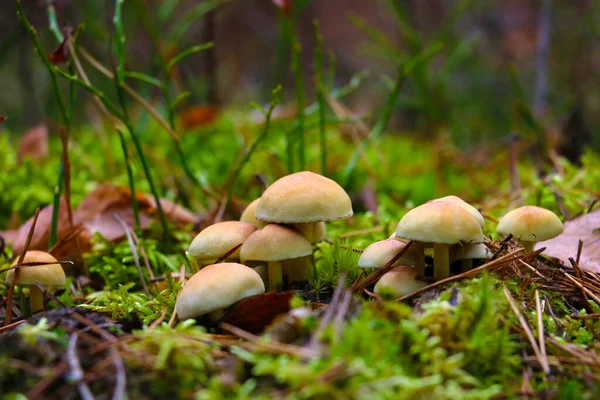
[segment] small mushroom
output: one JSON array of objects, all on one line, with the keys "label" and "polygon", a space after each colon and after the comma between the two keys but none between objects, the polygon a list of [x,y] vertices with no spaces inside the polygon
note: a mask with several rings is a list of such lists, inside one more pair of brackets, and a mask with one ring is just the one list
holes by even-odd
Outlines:
[{"label": "small mushroom", "polygon": [[[17,276],[16,285],[20,285],[29,286],[31,314],[44,309],[44,302],[43,293],[36,284],[37,282],[47,287],[64,287],[66,279],[64,271],[62,267],[53,256],[45,252],[32,250],[26,252],[23,263],[48,263],[50,264],[26,267],[21,267]],[[15,269],[7,271],[6,281],[9,285],[12,282]],[[18,259],[13,262],[12,267],[17,265]]]},{"label": "small mushroom", "polygon": [[480,225],[474,217],[462,207],[450,202],[436,201],[421,205],[411,210],[399,221],[396,231],[396,236],[403,239],[412,240],[423,243],[433,243],[434,251],[434,280],[446,279],[449,275],[449,245],[461,242],[469,244],[482,243],[484,239]]},{"label": "small mushroom", "polygon": [[391,295],[395,298],[401,297],[407,295],[427,286],[427,282],[418,280],[415,280],[419,272],[414,268],[406,266],[399,266],[392,269],[382,276],[376,284],[374,290],[375,294],[386,295]]},{"label": "small mushroom", "polygon": [[247,266],[236,263],[221,263],[207,266],[193,275],[185,284],[178,296],[175,308],[177,316],[181,320],[198,317],[207,314],[211,320],[215,321],[222,317],[226,308],[245,298],[264,293],[265,289],[263,281],[257,273]]},{"label": "small mushroom", "polygon": [[267,223],[256,219],[255,215],[256,209],[259,203],[260,199],[261,198],[257,198],[248,205],[241,214],[240,221],[248,223],[255,225],[259,230],[268,224]]},{"label": "small mushroom", "polygon": [[466,202],[458,196],[451,195],[429,201],[431,202],[444,201],[453,203],[461,207],[471,214],[477,221],[482,228],[484,228],[485,222],[484,218],[481,214],[477,209]]},{"label": "small mushroom", "polygon": [[282,287],[282,267],[281,262],[285,260],[297,259],[301,257],[311,256],[312,252],[312,247],[310,243],[301,233],[294,229],[275,224],[269,224],[261,230],[257,231],[250,235],[241,247],[240,256],[242,263],[253,266],[258,262],[266,263],[268,274],[268,287],[269,291],[276,291]]},{"label": "small mushroom", "polygon": [[[359,268],[379,268],[384,266],[400,252],[407,244],[397,239],[386,239],[372,243],[366,248],[361,255],[358,261]],[[422,250],[411,247],[392,265],[395,266],[405,265],[415,267],[418,273],[424,277],[424,256]]]},{"label": "small mushroom", "polygon": [[[196,268],[212,263],[221,258],[235,247],[241,245],[257,228],[253,225],[245,222],[235,221],[226,221],[209,226],[200,232],[193,240],[186,253]],[[240,249],[239,248],[227,257],[227,261],[235,261],[239,260]]]},{"label": "small mushroom", "polygon": [[558,216],[551,211],[540,207],[532,206],[524,206],[509,212],[500,219],[497,229],[498,234],[507,235],[512,234],[514,238],[520,241],[524,249],[529,252],[533,251],[536,242],[548,240],[557,236],[563,232],[563,225]]}]

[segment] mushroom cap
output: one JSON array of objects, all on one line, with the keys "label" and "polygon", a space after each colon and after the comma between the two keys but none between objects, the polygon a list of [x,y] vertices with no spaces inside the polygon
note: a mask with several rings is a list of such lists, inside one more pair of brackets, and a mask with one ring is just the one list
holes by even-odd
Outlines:
[{"label": "mushroom cap", "polygon": [[175,308],[178,317],[182,320],[199,316],[228,307],[240,300],[252,296],[260,294],[265,292],[264,283],[258,274],[252,269],[244,265],[236,263],[221,263],[207,266],[192,276],[185,284],[178,296]]},{"label": "mushroom cap", "polygon": [[260,200],[260,198],[257,198],[248,205],[241,214],[240,221],[252,224],[258,228],[264,227],[268,223],[256,219],[255,214],[257,208]]},{"label": "mushroom cap", "polygon": [[255,232],[249,236],[240,249],[240,258],[242,262],[249,261],[279,261],[306,256],[312,254],[312,247],[307,238],[298,231],[294,229],[275,224],[269,224],[261,230]]},{"label": "mushroom cap", "polygon": [[453,244],[460,242],[475,243],[482,243],[484,239],[480,225],[474,217],[462,207],[451,202],[441,201],[426,203],[411,210],[402,218],[398,224],[396,231],[396,236],[400,238],[412,240],[419,242]]},{"label": "mushroom cap", "polygon": [[[32,285],[38,282],[45,286],[64,286],[66,279],[63,268],[52,255],[46,252],[34,250],[26,251],[26,253],[22,263],[41,262],[55,263],[51,264],[20,268],[16,283],[18,285]],[[8,270],[6,277],[6,283],[12,282],[13,276],[15,270]],[[13,262],[11,266],[17,265],[18,259]]]},{"label": "mushroom cap", "polygon": [[535,242],[547,240],[559,235],[563,232],[563,225],[559,218],[552,211],[542,208],[534,206],[524,206],[509,212],[500,219],[497,229],[498,233],[504,235],[512,234],[517,239],[521,241]]},{"label": "mushroom cap", "polygon": [[450,250],[450,260],[480,259],[487,259],[493,257],[493,252],[484,244],[457,244],[452,246]]},{"label": "mushroom cap", "polygon": [[460,206],[471,214],[477,221],[482,229],[485,225],[485,221],[481,213],[477,209],[466,202],[458,196],[451,195],[447,196],[437,199],[432,200],[429,202],[444,201],[451,202],[455,204]]},{"label": "mushroom cap", "polygon": [[[204,260],[211,262],[220,258],[234,247],[244,242],[257,228],[253,225],[249,223],[237,221],[226,221],[211,225],[200,232],[193,240],[188,249],[188,254],[199,260]],[[235,252],[230,255],[228,259],[239,259],[240,249],[238,248]]]},{"label": "mushroom cap", "polygon": [[[406,243],[396,239],[387,239],[375,242],[368,246],[361,255],[358,261],[358,266],[361,268],[379,268],[384,266],[406,246]],[[407,265],[410,266],[417,265],[419,258],[418,251],[411,246],[394,264],[393,266]]]},{"label": "mushroom cap", "polygon": [[291,224],[292,227],[298,230],[312,243],[316,243],[325,240],[327,235],[325,222],[314,222],[316,223],[311,223]]},{"label": "mushroom cap", "polygon": [[415,280],[418,273],[415,268],[404,266],[399,266],[392,269],[382,276],[376,284],[373,291],[377,294],[380,294],[385,291],[390,292],[396,297],[401,297],[414,292],[426,286],[428,282]]},{"label": "mushroom cap", "polygon": [[262,221],[280,223],[303,223],[339,220],[351,217],[353,212],[350,198],[341,186],[334,181],[318,174],[307,171],[303,171],[282,177],[266,189],[261,198],[255,214],[256,218]]}]

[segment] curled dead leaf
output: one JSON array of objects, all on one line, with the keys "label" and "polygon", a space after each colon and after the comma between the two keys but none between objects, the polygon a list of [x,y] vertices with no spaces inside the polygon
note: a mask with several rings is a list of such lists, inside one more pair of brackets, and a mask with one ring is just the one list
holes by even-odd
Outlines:
[{"label": "curled dead leaf", "polygon": [[565,221],[564,230],[562,234],[552,239],[537,243],[536,248],[546,247],[544,254],[559,260],[566,266],[570,266],[569,258],[577,259],[577,255],[579,239],[583,241],[582,251],[579,264],[580,268],[594,272],[600,273],[600,232],[597,230],[600,226],[600,208],[569,221]]},{"label": "curled dead leaf", "polygon": [[18,148],[17,157],[18,162],[20,162],[26,157],[30,157],[33,159],[38,159],[47,157],[49,153],[48,144],[48,128],[44,125],[39,125],[32,128],[21,137]]},{"label": "curled dead leaf", "polygon": [[242,300],[228,310],[220,322],[225,322],[252,333],[261,333],[278,315],[286,313],[290,310],[290,303],[295,291],[288,291],[286,292],[278,292],[266,293],[250,297]]},{"label": "curled dead leaf", "polygon": [[217,107],[208,105],[198,105],[185,109],[179,116],[179,124],[183,130],[189,130],[210,124],[216,120],[219,115],[221,110]]}]

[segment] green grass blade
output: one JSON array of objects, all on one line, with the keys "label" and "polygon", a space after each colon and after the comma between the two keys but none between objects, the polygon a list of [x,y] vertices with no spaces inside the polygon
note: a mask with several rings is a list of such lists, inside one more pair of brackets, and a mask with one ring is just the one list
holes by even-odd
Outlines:
[{"label": "green grass blade", "polygon": [[135,181],[127,148],[123,132],[121,127],[117,127],[117,132],[119,136],[124,159],[126,167],[131,195],[132,206],[134,214],[135,224],[137,230],[141,232],[141,226],[139,214],[139,206],[137,200],[135,189]]},{"label": "green grass blade", "polygon": [[327,105],[326,96],[326,89],[324,85],[323,51],[323,37],[320,31],[318,21],[314,20],[315,38],[316,43],[314,51],[316,84],[319,124],[319,131],[321,154],[321,173],[323,176],[327,176],[327,151],[326,128],[326,109]]},{"label": "green grass blade", "polygon": [[167,70],[169,70],[175,66],[178,63],[185,58],[189,56],[211,48],[215,45],[211,42],[208,43],[194,46],[183,51],[171,59],[166,66]]}]

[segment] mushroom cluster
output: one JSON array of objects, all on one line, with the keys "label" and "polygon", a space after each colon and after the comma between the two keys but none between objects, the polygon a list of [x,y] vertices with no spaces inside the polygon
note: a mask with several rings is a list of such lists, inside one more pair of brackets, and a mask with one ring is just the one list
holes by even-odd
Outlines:
[{"label": "mushroom cluster", "polygon": [[[326,236],[325,222],[346,219],[353,215],[351,200],[345,191],[335,181],[312,172],[304,171],[282,177],[267,188],[261,197],[251,202],[243,212],[239,221],[230,221],[214,224],[201,231],[193,240],[187,252],[190,262],[199,270],[185,284],[177,300],[176,311],[179,318],[191,318],[208,314],[211,319],[216,319],[227,307],[244,298],[265,292],[265,287],[272,292],[287,287],[292,282],[311,279],[314,269],[312,244],[324,240]],[[219,261],[227,262],[214,264]]]},{"label": "mushroom cluster", "polygon": [[[463,273],[473,267],[473,260],[484,260],[492,257],[492,252],[483,244],[484,238],[482,230],[484,226],[484,218],[475,208],[456,196],[448,196],[432,200],[407,212],[399,222],[395,232],[391,238],[371,244],[363,253],[358,264],[361,268],[379,268],[385,265],[405,247],[407,241],[413,241],[411,248],[394,263],[393,269],[381,278],[375,287],[375,293],[388,292],[399,297],[419,288],[422,283],[417,281],[425,276],[425,250],[433,247],[433,276],[435,280],[441,280],[450,276],[450,262],[459,261]],[[507,213],[499,222],[497,232],[504,235],[512,234],[515,239],[521,242],[525,250],[532,251],[536,241],[547,240],[560,234],[563,228],[562,223],[553,212],[539,207],[525,206]]]}]

